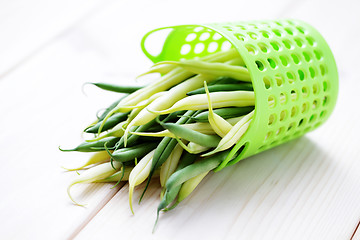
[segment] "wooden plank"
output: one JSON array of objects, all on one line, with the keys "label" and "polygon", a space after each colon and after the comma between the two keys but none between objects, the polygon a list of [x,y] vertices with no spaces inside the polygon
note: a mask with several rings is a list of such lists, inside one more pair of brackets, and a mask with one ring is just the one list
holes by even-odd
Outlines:
[{"label": "wooden plank", "polygon": [[[78,144],[82,141],[81,130],[95,118],[96,110],[102,108],[117,99],[118,95],[106,94],[92,87],[85,88],[87,96],[82,94],[81,87],[83,83],[103,74],[100,65],[105,60],[94,57],[90,57],[86,54],[75,54],[72,45],[65,41],[46,48],[0,82],[0,110],[2,114],[0,121],[2,127],[0,141],[1,145],[2,173],[0,177],[1,198],[0,203],[0,221],[3,225],[0,229],[0,235],[5,239],[44,239],[50,237],[56,239],[63,239],[68,237],[94,216],[118,190],[120,186],[111,190],[111,184],[102,184],[75,186],[72,192],[79,202],[88,204],[85,208],[73,205],[67,196],[66,191],[67,186],[77,173],[65,173],[61,166],[73,167],[79,165],[88,158],[89,154],[63,153],[56,148],[60,145],[64,148],[69,148]],[[99,66],[95,68],[88,67],[94,65]]]}]

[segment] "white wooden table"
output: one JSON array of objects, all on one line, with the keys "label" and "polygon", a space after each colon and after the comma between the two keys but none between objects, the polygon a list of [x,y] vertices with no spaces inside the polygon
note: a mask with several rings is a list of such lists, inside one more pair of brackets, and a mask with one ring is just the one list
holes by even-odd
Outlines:
[{"label": "white wooden table", "polygon": [[[334,1],[263,0],[257,1],[195,1],[185,0],[177,3],[163,0],[148,1],[112,0],[80,0],[74,1],[14,0],[0,2],[0,159],[1,163],[0,186],[0,239],[247,239],[333,239],[339,240],[360,239],[360,152],[359,99],[360,77],[357,64],[360,54],[360,4],[356,0]],[[206,177],[193,194],[172,211],[161,215],[157,232],[151,233],[159,200],[159,187],[154,181],[140,205],[135,204],[135,216],[131,214],[128,205],[128,185],[121,185],[111,189],[112,184],[96,184],[76,186],[73,190],[75,198],[88,204],[85,208],[72,205],[66,194],[66,187],[75,174],[63,171],[60,166],[70,166],[87,159],[87,154],[59,152],[57,146],[73,146],[81,141],[80,130],[94,117],[95,111],[112,102],[115,97],[90,87],[86,88],[87,96],[81,93],[82,83],[89,81],[127,83],[151,64],[140,51],[139,43],[142,35],[153,28],[175,24],[198,23],[275,18],[297,18],[309,22],[321,32],[331,47],[337,61],[340,78],[340,90],[337,106],[331,117],[323,126],[301,138],[247,159],[233,166]],[[135,193],[135,199],[141,192],[141,186]]]}]

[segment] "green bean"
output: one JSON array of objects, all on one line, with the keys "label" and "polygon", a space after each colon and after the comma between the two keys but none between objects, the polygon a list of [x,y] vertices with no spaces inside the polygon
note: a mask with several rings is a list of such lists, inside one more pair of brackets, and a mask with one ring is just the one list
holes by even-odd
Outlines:
[{"label": "green bean", "polygon": [[[254,110],[254,107],[252,106],[248,106],[250,107],[230,107],[224,108],[214,109],[214,113],[215,113],[225,119],[227,119],[242,116],[247,114]],[[194,120],[197,122],[208,122],[208,119],[209,111],[205,111],[203,112],[198,114],[197,116],[193,117],[193,121]]]},{"label": "green bean", "polygon": [[[126,138],[125,140],[125,136],[121,137],[121,138],[118,145],[117,144],[117,148],[122,147],[130,147],[141,137],[138,135],[133,134]],[[135,126],[132,130],[132,132],[141,132],[145,131],[151,127],[156,123],[155,119],[143,125],[136,127]]]},{"label": "green bean", "polygon": [[124,133],[124,126],[128,123],[124,121],[119,123],[110,130],[106,132],[103,132],[91,139],[85,140],[88,142],[92,142],[100,140],[104,138],[111,137],[122,137]]},{"label": "green bean", "polygon": [[193,192],[196,187],[209,172],[210,171],[206,171],[206,172],[200,174],[190,179],[183,183],[180,189],[177,200],[177,203],[179,203],[184,200],[187,196],[189,196],[191,192]]},{"label": "green bean", "polygon": [[172,123],[163,123],[162,126],[167,129],[171,132],[176,136],[185,140],[196,143],[203,146],[210,147],[216,147],[219,143],[221,139],[220,136],[203,134],[193,130],[186,128],[180,126]]},{"label": "green bean", "polygon": [[[169,208],[168,207],[175,199],[178,194],[179,190],[180,192],[181,185],[180,185],[176,187],[175,187],[170,191],[166,191],[161,201],[158,206],[157,211],[157,217],[154,226],[154,230],[157,224],[159,217],[159,212],[162,210],[167,211],[172,209],[176,206],[174,205]],[[198,155],[187,153],[189,152],[184,152],[181,157],[179,163],[175,172],[178,171],[191,164],[196,160],[197,156]]]},{"label": "green bean", "polygon": [[[177,144],[177,140],[169,137],[164,137],[159,144],[155,151],[154,155],[150,172],[147,183],[140,198],[140,202],[141,201],[147,189],[155,169],[159,168],[166,160],[169,156],[176,145]],[[181,124],[186,123],[192,121],[187,117],[198,114],[194,111],[188,111],[175,123],[177,124]]]},{"label": "green bean", "polygon": [[125,95],[123,96],[114,102],[108,107],[105,110],[102,114],[98,119],[98,122],[103,120],[108,114],[111,111],[118,105],[120,101],[124,99],[127,95]]},{"label": "green bean", "polygon": [[[106,123],[103,126],[101,132],[108,130],[112,128],[119,123],[125,120],[128,116],[129,112],[125,112],[127,113],[116,113],[107,119]],[[96,125],[91,126],[84,130],[87,133],[98,133],[99,127],[101,126],[102,122],[103,121],[100,121],[95,124]]]},{"label": "green bean", "polygon": [[175,147],[169,156],[161,166],[160,169],[160,183],[163,188],[165,184],[170,175],[175,171],[178,164],[183,151],[183,149],[180,145],[176,145]]},{"label": "green bean", "polygon": [[166,187],[167,191],[172,191],[170,190],[182,184],[188,180],[199,175],[200,174],[210,171],[217,167],[226,157],[230,151],[228,150],[221,152],[217,153],[212,156],[202,159],[178,171],[177,171],[170,176],[166,184]]},{"label": "green bean", "polygon": [[[248,91],[253,91],[253,89],[252,84],[244,83],[238,83],[236,84],[223,84],[209,85],[208,88],[209,92],[214,92],[233,91],[243,90]],[[199,94],[203,94],[205,93],[205,89],[204,87],[193,91],[187,92],[189,93],[185,94],[189,96]]]},{"label": "green bean", "polygon": [[158,145],[158,144],[158,141],[148,142],[136,145],[131,147],[123,148],[117,150],[112,153],[108,153],[114,161],[125,162],[133,160],[136,158],[140,158],[144,156]]},{"label": "green bean", "polygon": [[[192,123],[188,124],[184,124],[180,125],[179,126],[196,131],[204,134],[208,134],[211,135],[216,134],[209,123]],[[129,133],[142,136],[161,137],[168,137],[175,138],[175,135],[171,132],[168,130],[162,130],[164,131],[154,132],[131,132]]]},{"label": "green bean", "polygon": [[132,93],[144,87],[142,86],[124,86],[116,85],[108,83],[104,83],[100,82],[94,83],[90,82],[85,84],[92,84],[104,90],[120,93]]},{"label": "green bean", "polygon": [[121,138],[115,137],[108,137],[103,139],[102,139],[95,142],[86,142],[86,141],[82,143],[76,147],[72,149],[61,149],[59,146],[59,150],[64,151],[69,151],[88,152],[94,152],[101,151],[105,150],[105,149],[104,145],[107,144],[108,149],[110,149],[114,148],[116,144],[120,139]]}]

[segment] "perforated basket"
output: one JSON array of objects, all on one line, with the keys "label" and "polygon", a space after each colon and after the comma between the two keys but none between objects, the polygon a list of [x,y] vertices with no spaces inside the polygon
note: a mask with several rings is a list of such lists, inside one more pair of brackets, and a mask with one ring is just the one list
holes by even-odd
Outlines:
[{"label": "perforated basket", "polygon": [[[319,32],[306,23],[296,20],[279,20],[277,21],[262,21],[218,23],[203,25],[183,25],[156,29],[146,34],[142,40],[141,45],[145,55],[153,61],[190,59],[203,56],[232,47],[236,48],[243,59],[250,73],[255,94],[255,113],[252,121],[247,131],[232,150],[227,158],[216,170],[219,170],[226,166],[234,164],[240,160],[303,135],[321,125],[330,115],[336,103],[338,88],[338,74],[334,58],[329,47]],[[171,30],[164,42],[161,53],[156,56],[150,54],[145,47],[145,42],[150,35],[165,29]],[[241,153],[231,161],[232,156],[241,149]]]}]

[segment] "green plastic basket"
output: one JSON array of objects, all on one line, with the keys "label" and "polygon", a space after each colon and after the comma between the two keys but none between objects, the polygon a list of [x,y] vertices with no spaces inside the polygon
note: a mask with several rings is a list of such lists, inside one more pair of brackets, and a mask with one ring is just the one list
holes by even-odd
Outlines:
[{"label": "green plastic basket", "polygon": [[[247,131],[230,153],[225,161],[220,164],[216,170],[235,163],[243,159],[303,135],[319,126],[329,117],[335,106],[338,90],[338,76],[337,69],[333,55],[324,38],[312,27],[306,23],[296,20],[280,20],[276,21],[261,21],[217,23],[202,25],[184,25],[161,28],[151,31],[144,36],[141,43],[142,49],[146,56],[154,62],[166,60],[178,60],[204,56],[208,54],[232,47],[236,48],[243,59],[251,75],[255,96],[255,113],[252,121]],[[145,47],[145,42],[150,35],[166,29],[170,31],[163,43],[162,52],[156,56],[150,54]],[[235,159],[231,160],[237,151],[242,151]],[[275,102],[272,106],[268,102]]]}]

